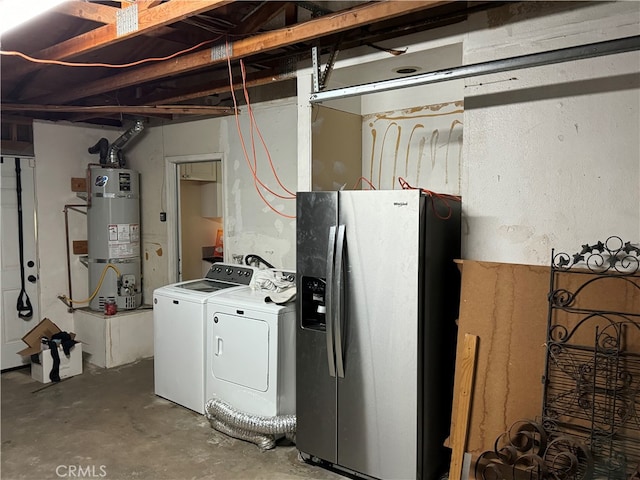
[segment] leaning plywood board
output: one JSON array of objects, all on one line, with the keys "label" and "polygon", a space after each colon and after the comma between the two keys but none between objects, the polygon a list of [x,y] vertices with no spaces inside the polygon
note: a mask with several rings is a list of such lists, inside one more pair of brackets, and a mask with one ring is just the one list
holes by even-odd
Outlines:
[{"label": "leaning plywood board", "polygon": [[[538,419],[541,413],[543,389],[541,381],[544,371],[546,333],[548,309],[547,298],[550,288],[548,267],[473,261],[465,260],[462,267],[461,299],[459,320],[458,349],[454,395],[459,396],[462,352],[465,333],[479,336],[480,346],[477,357],[475,382],[468,430],[467,451],[476,455],[493,448],[495,440],[515,422],[522,419]],[[598,291],[586,296],[587,301],[597,301],[601,308],[635,311],[640,311],[640,293],[632,288],[620,287],[619,282],[600,285]],[[557,286],[573,290],[577,284],[576,279],[562,279]],[[575,319],[567,317],[566,321],[569,326]]]},{"label": "leaning plywood board", "polygon": [[[540,412],[542,397],[541,377],[544,369],[544,347],[546,324],[546,297],[549,285],[548,268],[518,265],[470,261],[465,260],[463,264],[458,337],[458,359],[462,358],[463,337],[465,333],[477,335],[480,340],[476,364],[476,374],[467,439],[467,451],[478,454],[493,447],[495,439],[515,421],[522,418],[535,418]],[[454,391],[457,398],[460,390],[459,365],[457,363]]]}]

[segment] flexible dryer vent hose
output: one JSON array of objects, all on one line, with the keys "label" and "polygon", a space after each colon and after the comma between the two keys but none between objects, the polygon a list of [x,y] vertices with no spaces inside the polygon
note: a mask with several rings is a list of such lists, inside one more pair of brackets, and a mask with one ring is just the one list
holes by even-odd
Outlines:
[{"label": "flexible dryer vent hose", "polygon": [[275,435],[283,434],[289,439],[294,439],[296,428],[296,415],[264,416],[251,415],[239,411],[219,399],[213,398],[208,401],[205,406],[206,416],[209,420],[213,428],[231,436],[255,443],[262,449],[275,448]]},{"label": "flexible dryer vent hose", "polygon": [[247,431],[240,428],[228,425],[214,417],[210,417],[209,422],[214,429],[229,436],[250,442],[255,444],[262,450],[267,450],[275,448],[276,442],[274,435],[262,434]]}]

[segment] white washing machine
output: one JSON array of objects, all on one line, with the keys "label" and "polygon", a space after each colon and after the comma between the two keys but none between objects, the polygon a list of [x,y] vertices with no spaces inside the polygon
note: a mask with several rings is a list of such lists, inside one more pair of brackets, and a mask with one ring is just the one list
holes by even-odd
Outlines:
[{"label": "white washing machine", "polygon": [[202,414],[204,414],[205,394],[204,378],[205,364],[205,327],[206,303],[208,299],[226,291],[247,288],[256,269],[252,267],[219,263],[215,263],[203,279],[180,282],[158,288],[153,293],[154,347],[154,384],[155,394]]},{"label": "white washing machine", "polygon": [[258,416],[271,416],[295,414],[295,302],[282,305],[266,302],[269,292],[256,290],[248,287],[224,292],[208,299],[206,329],[207,338],[205,387],[207,399],[216,398],[225,402],[240,412]]}]

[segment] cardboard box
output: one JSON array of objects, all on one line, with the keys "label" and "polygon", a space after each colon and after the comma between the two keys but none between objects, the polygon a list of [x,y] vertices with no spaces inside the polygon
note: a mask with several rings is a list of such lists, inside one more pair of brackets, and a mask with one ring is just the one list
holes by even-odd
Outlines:
[{"label": "cardboard box", "polygon": [[[71,348],[69,357],[65,356],[62,346],[58,346],[58,352],[60,360],[59,371],[60,380],[80,374],[83,372],[82,353],[82,343],[77,343]],[[43,344],[44,349],[38,354],[39,363],[31,362],[31,377],[36,380],[42,383],[51,383],[50,374],[53,367],[53,358],[49,348]]]},{"label": "cardboard box", "polygon": [[[53,360],[48,345],[42,343],[42,337],[50,338],[57,333],[61,332],[60,328],[48,318],[44,318],[42,321],[21,338],[28,346],[17,353],[22,356],[27,356],[38,355],[40,364],[32,362],[32,367],[31,374],[33,378],[44,383],[50,383],[49,375],[53,366]],[[71,348],[69,358],[65,355],[61,345],[58,347],[60,359],[59,373],[60,379],[65,378],[82,373],[82,347],[80,343],[76,343],[74,347]],[[69,333],[70,337],[75,340],[75,333]]]}]

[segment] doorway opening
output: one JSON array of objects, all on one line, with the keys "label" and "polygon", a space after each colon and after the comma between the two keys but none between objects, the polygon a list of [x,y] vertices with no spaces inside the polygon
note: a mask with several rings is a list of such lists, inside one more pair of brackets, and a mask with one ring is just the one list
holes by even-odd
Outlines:
[{"label": "doorway opening", "polygon": [[203,278],[213,262],[223,260],[224,219],[222,161],[222,153],[165,157],[165,172],[167,187],[167,225],[169,233],[168,244],[169,279],[170,283]]}]

